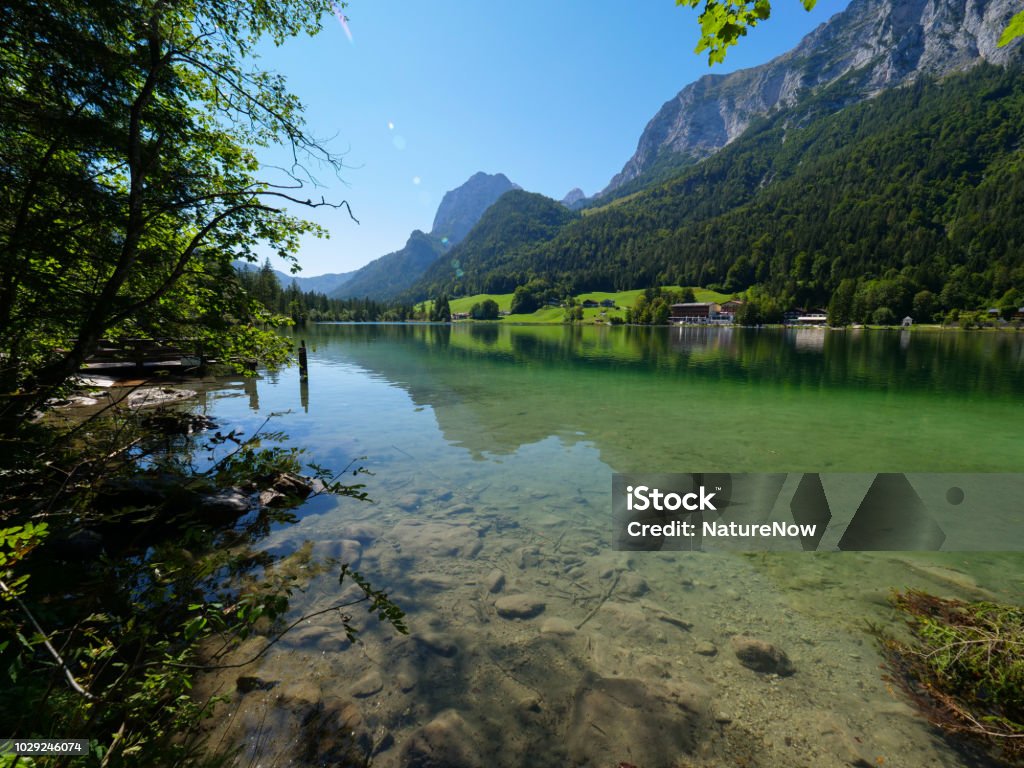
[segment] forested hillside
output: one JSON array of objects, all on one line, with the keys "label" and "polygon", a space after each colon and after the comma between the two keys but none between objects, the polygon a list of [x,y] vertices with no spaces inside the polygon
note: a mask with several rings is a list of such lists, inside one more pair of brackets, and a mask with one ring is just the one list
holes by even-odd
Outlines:
[{"label": "forested hillside", "polygon": [[508,293],[528,280],[519,265],[532,262],[538,252],[569,223],[580,219],[579,214],[542,195],[514,189],[501,196],[485,213],[463,241],[431,266],[412,292],[418,298],[445,294]]},{"label": "forested hillside", "polygon": [[[894,312],[910,311],[914,296],[925,290],[934,296],[934,311],[974,306],[1003,299],[1014,301],[1013,289],[1024,284],[1022,261],[1024,182],[1020,150],[1024,124],[1024,81],[1019,70],[982,66],[969,73],[889,91],[872,100],[844,108],[846,90],[856,87],[856,73],[791,108],[754,124],[740,140],[672,180],[569,222],[544,242],[518,237],[516,227],[501,228],[490,216],[488,250],[472,250],[476,231],[466,239],[461,280],[443,285],[450,292],[493,292],[501,274],[520,283],[542,276],[573,290],[617,290],[661,284],[716,286],[729,293],[759,284],[779,303],[827,303],[844,278],[858,280],[864,312],[883,299]],[[417,288],[424,295],[440,286],[434,271]]]}]

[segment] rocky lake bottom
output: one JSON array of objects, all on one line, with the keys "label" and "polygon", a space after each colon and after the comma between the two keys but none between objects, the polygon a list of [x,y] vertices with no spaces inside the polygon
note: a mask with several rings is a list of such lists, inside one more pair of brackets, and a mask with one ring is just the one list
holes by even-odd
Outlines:
[{"label": "rocky lake bottom", "polygon": [[[1016,336],[817,333],[808,347],[807,334],[736,329],[575,329],[318,326],[309,330],[310,378],[301,383],[294,371],[210,387],[197,407],[221,427],[252,433],[272,413],[288,412],[273,423],[318,462],[340,470],[354,461],[375,474],[360,477],[374,503],[318,497],[300,509],[298,523],[277,528],[260,544],[296,577],[288,622],[339,603],[339,564],[348,562],[406,611],[410,635],[402,636],[357,606],[347,609],[361,632],[349,645],[336,611],[300,623],[253,664],[204,677],[197,693],[227,696],[210,725],[210,744],[241,747],[238,766],[366,765],[376,768],[839,768],[843,766],[965,767],[983,764],[951,746],[888,681],[869,621],[898,633],[904,621],[888,603],[892,589],[918,588],[943,596],[1020,602],[1024,591],[1024,555],[1012,552],[623,552],[614,550],[611,491],[613,472],[879,472],[1018,472],[1024,456],[1018,430],[1024,413],[1024,343]],[[1014,550],[1019,509],[1010,505],[993,541]],[[268,640],[253,636],[227,660],[239,662],[258,653]]]},{"label": "rocky lake bottom", "polygon": [[[409,636],[401,636],[355,606],[350,612],[362,628],[357,644],[349,646],[336,613],[324,614],[293,629],[253,667],[208,678],[205,687],[231,694],[214,736],[216,742],[244,744],[242,765],[353,764],[367,754],[381,768],[427,768],[599,766],[650,768],[692,766],[968,766],[885,680],[880,656],[865,621],[898,622],[886,603],[889,583],[974,599],[993,594],[964,570],[963,555],[630,553],[611,551],[608,530],[592,516],[602,497],[577,496],[568,511],[537,492],[525,494],[536,511],[524,521],[520,501],[488,501],[521,496],[524,489],[511,485],[481,494],[423,489],[404,493],[392,511],[335,509],[310,515],[266,541],[271,551],[345,561],[367,575],[408,612]],[[338,603],[336,570],[310,578],[293,601],[294,618]],[[258,636],[236,651],[235,660],[252,656],[267,640]]]}]

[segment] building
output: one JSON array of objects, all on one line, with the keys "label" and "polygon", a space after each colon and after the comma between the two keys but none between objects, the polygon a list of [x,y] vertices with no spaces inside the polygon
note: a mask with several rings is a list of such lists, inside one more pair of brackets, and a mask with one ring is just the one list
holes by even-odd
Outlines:
[{"label": "building", "polygon": [[598,302],[591,299],[587,299],[582,302],[582,306],[585,308],[596,308],[600,306]]},{"label": "building", "polygon": [[796,318],[796,323],[800,325],[808,325],[823,326],[827,324],[827,313],[823,310],[813,310]]},{"label": "building", "polygon": [[677,323],[707,323],[716,317],[719,313],[721,308],[719,304],[712,302],[673,303],[670,308],[670,322]]},{"label": "building", "polygon": [[736,299],[731,299],[721,304],[721,313],[730,314],[735,315],[744,304],[743,301]]},{"label": "building", "polygon": [[614,299],[605,299],[600,302],[600,306],[612,308],[615,307],[615,303]]}]

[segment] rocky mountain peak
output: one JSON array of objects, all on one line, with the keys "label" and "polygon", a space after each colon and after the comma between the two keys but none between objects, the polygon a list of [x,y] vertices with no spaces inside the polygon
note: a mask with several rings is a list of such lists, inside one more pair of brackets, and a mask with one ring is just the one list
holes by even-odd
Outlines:
[{"label": "rocky mountain peak", "polygon": [[579,202],[586,199],[585,193],[578,186],[569,191],[561,201],[563,205],[569,208],[573,208]]},{"label": "rocky mountain peak", "polygon": [[661,108],[645,128],[634,155],[600,194],[604,195],[642,174],[667,152],[703,158],[740,136],[754,118],[795,103],[801,93],[833,82],[857,69],[859,74],[848,103],[870,97],[887,88],[903,85],[922,75],[941,75],[970,68],[984,61],[1000,65],[1020,56],[1022,46],[1019,41],[1001,49],[995,44],[1011,16],[1020,9],[1018,0],[852,0],[847,8],[809,34],[793,50],[765,64],[725,75],[707,75],[685,87]]},{"label": "rocky mountain peak", "polygon": [[483,214],[501,195],[512,189],[521,189],[503,174],[489,174],[477,172],[459,187],[446,193],[443,198],[434,219],[431,234],[438,238],[447,238],[448,244],[455,244],[462,240]]}]

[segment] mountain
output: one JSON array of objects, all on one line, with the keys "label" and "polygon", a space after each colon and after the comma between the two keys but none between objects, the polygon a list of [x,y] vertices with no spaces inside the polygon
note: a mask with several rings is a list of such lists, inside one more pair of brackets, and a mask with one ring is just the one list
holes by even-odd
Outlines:
[{"label": "mountain", "polygon": [[520,281],[519,275],[507,268],[518,260],[530,259],[534,250],[549,242],[568,224],[580,218],[580,214],[567,209],[564,205],[542,195],[513,189],[504,194],[487,210],[461,243],[451,250],[445,259],[436,261],[417,282],[409,295],[414,299],[477,292],[467,290],[462,277],[472,274],[473,284],[480,292],[493,293],[511,292]]},{"label": "mountain", "polygon": [[[457,285],[461,293],[494,292],[538,278],[575,293],[677,284],[709,286],[731,293],[759,284],[777,305],[822,305],[847,283],[855,318],[885,306],[900,318],[912,311],[927,318],[935,312],[1024,301],[1024,219],[1018,213],[1024,209],[1024,72],[1019,65],[1002,68],[983,64],[966,73],[941,79],[919,78],[912,86],[892,89],[837,111],[835,107],[861,92],[872,70],[854,71],[795,105],[754,121],[740,139],[664,183],[578,215],[551,201],[569,219],[554,231],[513,226],[513,192],[499,200],[457,249],[462,273]],[[422,287],[453,292],[456,283],[449,278]],[[477,246],[485,230],[501,234],[489,248]],[[438,277],[436,266],[424,278]]]},{"label": "mountain", "polygon": [[[273,270],[282,288],[287,288],[294,281],[303,292],[313,292],[325,294],[329,294],[351,279],[356,273],[355,271],[343,273],[331,273],[315,276],[305,277],[283,272],[277,269]],[[257,271],[261,268],[259,264],[242,261],[235,261],[233,264],[235,269],[245,271]]]},{"label": "mountain", "polygon": [[431,265],[445,249],[440,240],[419,230],[414,230],[402,249],[378,258],[357,271],[351,279],[330,294],[334,298],[355,298],[390,299],[399,295]]},{"label": "mountain", "polygon": [[479,171],[459,187],[446,193],[436,213],[432,228],[431,234],[440,239],[447,238],[447,242],[452,245],[459,243],[468,233],[484,213],[497,199],[510,190],[521,188],[501,173],[490,175]]},{"label": "mountain", "polygon": [[330,293],[333,298],[359,298],[366,297],[377,300],[393,299],[411,286],[441,254],[461,241],[489,207],[507,191],[521,189],[503,174],[488,174],[479,171],[457,188],[446,192],[436,213],[431,233],[414,231],[402,249],[378,258],[352,274],[351,278]]},{"label": "mountain", "polygon": [[561,204],[571,209],[577,208],[579,204],[587,199],[585,193],[578,187],[571,189],[561,201]]},{"label": "mountain", "polygon": [[1010,17],[1020,9],[1018,0],[853,0],[846,9],[805,37],[797,47],[765,64],[726,75],[707,75],[687,86],[661,108],[643,131],[635,153],[598,197],[618,197],[624,184],[650,173],[654,182],[664,179],[658,164],[679,166],[708,156],[738,138],[755,119],[796,103],[803,93],[837,81],[852,71],[859,70],[858,88],[846,91],[837,108],[871,97],[887,89],[910,83],[922,75],[938,77],[986,62],[1003,65],[1017,56],[1020,43],[999,49],[995,43]]}]

